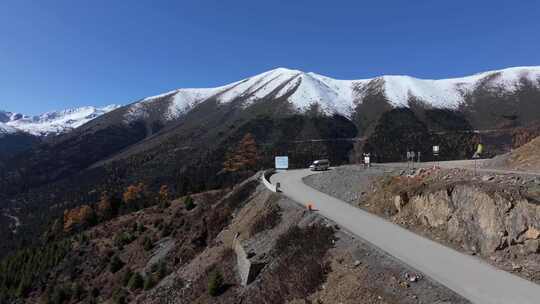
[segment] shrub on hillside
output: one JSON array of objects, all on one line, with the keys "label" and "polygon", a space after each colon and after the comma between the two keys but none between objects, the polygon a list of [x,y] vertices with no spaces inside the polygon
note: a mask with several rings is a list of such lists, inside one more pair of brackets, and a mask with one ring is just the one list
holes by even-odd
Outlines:
[{"label": "shrub on hillside", "polygon": [[120,249],[122,249],[124,246],[129,244],[136,239],[136,236],[128,232],[121,232],[117,234],[116,234],[113,240],[115,246],[119,248]]},{"label": "shrub on hillside", "polygon": [[125,290],[121,288],[117,288],[113,293],[113,298],[112,296],[113,303],[118,304],[126,304],[127,302],[127,294]]},{"label": "shrub on hillside", "polygon": [[148,251],[152,250],[153,247],[153,243],[150,237],[149,236],[145,236],[143,240],[143,247],[145,251]]},{"label": "shrub on hillside", "polygon": [[144,290],[148,290],[152,289],[155,285],[155,281],[153,279],[151,275],[148,275],[144,280],[144,284],[143,286]]},{"label": "shrub on hillside", "polygon": [[134,273],[130,270],[132,269],[127,269],[122,278],[122,284],[123,286],[127,286],[133,274]]},{"label": "shrub on hillside", "polygon": [[114,255],[110,262],[109,267],[111,273],[115,273],[122,269],[124,265],[124,262],[116,255]]},{"label": "shrub on hillside", "polygon": [[162,185],[158,193],[158,204],[159,208],[164,209],[168,208],[170,205],[170,193],[169,189],[167,185]]},{"label": "shrub on hillside", "polygon": [[191,196],[187,196],[184,201],[184,204],[187,211],[194,209],[196,206]]},{"label": "shrub on hillside", "polygon": [[214,297],[218,296],[221,292],[223,288],[224,283],[222,273],[217,270],[215,270],[210,273],[208,281],[208,294]]},{"label": "shrub on hillside", "polygon": [[270,210],[258,216],[253,224],[250,228],[250,234],[253,235],[264,231],[269,230],[277,226],[281,219],[281,212],[278,204],[274,204],[269,206]]},{"label": "shrub on hillside", "polygon": [[144,284],[144,280],[141,274],[137,272],[135,272],[131,277],[128,284],[128,288],[131,290],[135,290],[143,288]]}]

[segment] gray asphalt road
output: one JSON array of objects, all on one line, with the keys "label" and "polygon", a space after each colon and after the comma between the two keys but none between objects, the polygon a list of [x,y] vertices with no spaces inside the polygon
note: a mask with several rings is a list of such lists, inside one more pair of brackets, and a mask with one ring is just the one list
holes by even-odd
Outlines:
[{"label": "gray asphalt road", "polygon": [[374,215],[318,191],[304,184],[302,178],[314,173],[307,170],[291,170],[275,174],[271,178],[272,183],[280,182],[283,193],[304,206],[311,202],[320,214],[337,223],[342,227],[447,287],[474,303],[491,304],[540,304],[540,286],[501,270],[497,269],[475,257],[466,255],[422,237]]}]

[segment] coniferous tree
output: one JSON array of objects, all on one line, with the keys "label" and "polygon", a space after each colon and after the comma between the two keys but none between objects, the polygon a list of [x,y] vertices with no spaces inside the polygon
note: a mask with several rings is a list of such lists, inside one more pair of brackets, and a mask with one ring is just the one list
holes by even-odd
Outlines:
[{"label": "coniferous tree", "polygon": [[194,203],[193,198],[191,196],[187,196],[184,200],[184,204],[187,211],[188,209],[188,211],[193,209],[197,206]]},{"label": "coniferous tree", "polygon": [[130,279],[128,284],[128,288],[131,290],[136,290],[142,288],[143,288],[144,282],[144,280],[140,273],[136,272],[135,272]]}]

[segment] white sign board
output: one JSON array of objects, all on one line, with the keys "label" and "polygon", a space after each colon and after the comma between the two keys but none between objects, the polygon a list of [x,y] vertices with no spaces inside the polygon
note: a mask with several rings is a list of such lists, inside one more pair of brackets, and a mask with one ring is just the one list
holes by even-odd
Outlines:
[{"label": "white sign board", "polygon": [[276,156],[275,159],[275,168],[278,169],[288,169],[289,165],[289,163],[288,156]]},{"label": "white sign board", "polygon": [[435,155],[439,154],[439,146],[433,146],[433,154]]}]

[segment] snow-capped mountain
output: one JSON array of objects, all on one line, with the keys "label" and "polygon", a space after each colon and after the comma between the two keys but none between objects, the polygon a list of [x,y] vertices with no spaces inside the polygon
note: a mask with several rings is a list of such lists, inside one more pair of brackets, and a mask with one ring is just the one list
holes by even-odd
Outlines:
[{"label": "snow-capped mountain", "polygon": [[381,94],[392,107],[408,106],[411,99],[420,101],[431,107],[456,109],[465,102],[466,98],[480,88],[505,93],[511,93],[519,89],[525,81],[536,87],[540,87],[540,67],[515,67],[506,69],[481,73],[466,77],[436,80],[422,79],[409,76],[388,75],[369,79],[351,80],[339,80],[317,74],[283,68],[279,68],[230,84],[216,88],[180,89],[163,94],[146,98],[129,106],[125,117],[129,120],[145,117],[154,101],[168,99],[168,107],[164,115],[166,119],[175,119],[187,112],[206,100],[213,99],[223,104],[241,100],[243,107],[248,107],[262,100],[286,98],[299,112],[305,111],[314,103],[318,103],[326,114],[338,113],[350,118],[358,104],[362,104],[367,95]]},{"label": "snow-capped mountain", "polygon": [[42,136],[53,135],[67,132],[76,128],[102,115],[120,107],[117,105],[109,105],[109,106],[98,108],[91,106],[49,112],[35,116],[30,116],[18,113],[6,112],[0,111],[0,132],[9,133],[20,131],[37,136]]},{"label": "snow-capped mountain", "polygon": [[7,134],[11,134],[16,132],[18,131],[14,128],[10,126],[5,124],[5,123],[0,122],[0,138],[3,135]]}]

